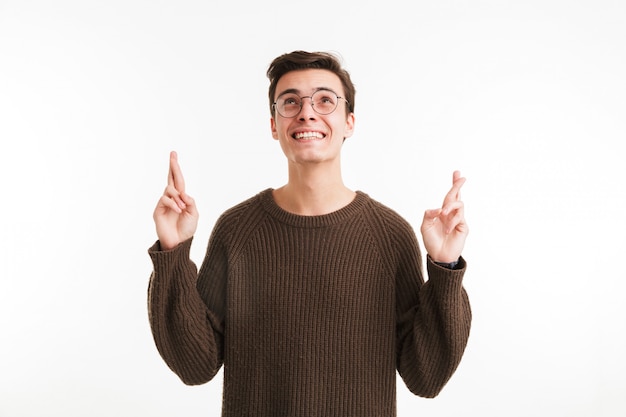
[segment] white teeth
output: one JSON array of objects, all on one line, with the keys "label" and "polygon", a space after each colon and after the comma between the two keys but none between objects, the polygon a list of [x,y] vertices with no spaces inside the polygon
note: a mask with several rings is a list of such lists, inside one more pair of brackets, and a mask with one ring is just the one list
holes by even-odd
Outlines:
[{"label": "white teeth", "polygon": [[313,139],[315,138],[320,139],[324,138],[322,134],[318,132],[299,132],[301,133],[297,133],[293,136],[297,139]]}]

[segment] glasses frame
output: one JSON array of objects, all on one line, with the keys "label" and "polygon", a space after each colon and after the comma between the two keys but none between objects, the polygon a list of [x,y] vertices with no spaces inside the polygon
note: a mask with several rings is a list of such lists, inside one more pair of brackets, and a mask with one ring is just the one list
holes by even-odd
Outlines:
[{"label": "glasses frame", "polygon": [[[283,118],[294,118],[298,116],[302,110],[305,97],[310,99],[310,104],[315,113],[321,115],[325,115],[332,114],[338,107],[340,99],[344,100],[349,107],[348,100],[338,95],[333,91],[329,89],[322,89],[317,90],[309,96],[300,96],[290,91],[285,92],[278,96],[276,100],[272,105],[273,110]],[[317,110],[314,105],[313,96],[319,92],[329,92],[333,94],[337,97],[337,103],[332,111],[326,113],[322,113]],[[297,112],[292,116],[286,116],[281,113],[278,109],[277,103],[279,98],[287,94],[292,94],[296,96],[300,99],[299,108]]]}]

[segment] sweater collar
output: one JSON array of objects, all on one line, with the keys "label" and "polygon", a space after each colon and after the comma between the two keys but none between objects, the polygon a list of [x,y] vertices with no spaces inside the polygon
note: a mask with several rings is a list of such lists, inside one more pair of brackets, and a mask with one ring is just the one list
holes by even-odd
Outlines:
[{"label": "sweater collar", "polygon": [[353,218],[358,215],[367,205],[368,195],[360,191],[356,191],[356,196],[349,204],[338,210],[327,214],[314,216],[307,216],[295,214],[282,209],[275,201],[272,194],[273,190],[271,187],[259,193],[259,198],[264,209],[270,216],[284,223],[303,228],[325,227],[337,224]]}]

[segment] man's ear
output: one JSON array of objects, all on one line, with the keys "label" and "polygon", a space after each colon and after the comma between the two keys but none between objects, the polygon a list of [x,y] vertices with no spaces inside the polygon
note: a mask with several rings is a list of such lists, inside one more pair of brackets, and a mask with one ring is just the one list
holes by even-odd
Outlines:
[{"label": "man's ear", "polygon": [[277,140],[278,140],[278,133],[277,133],[275,120],[272,116],[270,120],[271,126],[272,137]]},{"label": "man's ear", "polygon": [[355,124],[355,117],[354,113],[350,113],[347,118],[346,121],[346,125],[344,137],[344,141],[346,140],[345,139],[352,136],[354,132]]}]

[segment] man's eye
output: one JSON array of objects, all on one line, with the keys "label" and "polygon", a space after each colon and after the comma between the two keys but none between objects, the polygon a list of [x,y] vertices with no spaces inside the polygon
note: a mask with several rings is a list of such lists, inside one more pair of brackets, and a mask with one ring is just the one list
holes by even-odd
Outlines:
[{"label": "man's eye", "polygon": [[330,104],[331,105],[335,103],[335,99],[334,97],[327,95],[325,95],[318,98],[316,98],[316,101],[321,104],[328,105]]}]

